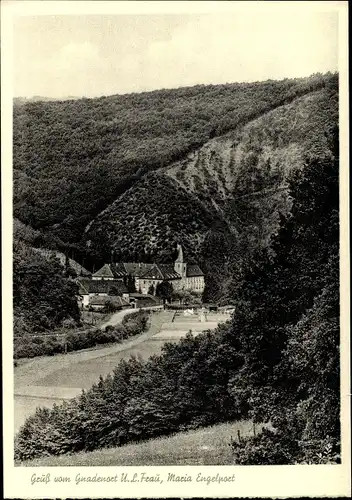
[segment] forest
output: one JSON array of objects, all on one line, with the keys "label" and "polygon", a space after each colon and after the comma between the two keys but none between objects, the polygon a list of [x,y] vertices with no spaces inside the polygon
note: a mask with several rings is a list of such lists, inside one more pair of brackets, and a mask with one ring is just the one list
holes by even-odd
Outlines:
[{"label": "forest", "polygon": [[[331,158],[327,137],[338,118],[338,75],[314,75],[307,79],[220,86],[204,86],[100,99],[56,102],[35,102],[14,106],[14,216],[14,257],[22,262],[22,273],[28,266],[31,273],[30,248],[56,249],[91,270],[111,260],[112,251],[116,261],[170,262],[174,258],[177,242],[183,245],[186,260],[198,263],[205,273],[206,288],[203,300],[225,304],[231,302],[249,270],[262,251],[270,251],[270,239],[278,230],[280,217],[290,212],[291,202],[287,187],[289,173],[299,169],[311,157]],[[68,111],[75,111],[76,121],[82,114],[120,111],[135,124],[142,117],[159,110],[159,121],[151,121],[151,133],[164,133],[165,110],[161,104],[175,103],[167,118],[182,130],[180,102],[188,109],[197,103],[202,104],[202,114],[196,106],[192,120],[197,124],[205,112],[209,112],[207,124],[217,116],[211,113],[215,107],[227,109],[237,103],[239,107],[234,128],[212,138],[180,160],[143,170],[127,189],[113,200],[106,198],[112,183],[83,158],[75,167],[61,162],[62,147],[57,155],[46,138],[55,139],[55,127],[62,122],[67,129],[73,118]],[[15,330],[44,331],[53,327],[61,327],[64,320],[77,322],[77,312],[64,300],[63,318],[56,315],[48,321],[45,314],[39,313],[35,319],[34,309],[42,310],[42,302],[50,301],[51,294],[41,294],[34,288],[30,301],[15,275]],[[62,217],[67,209],[73,223],[79,225],[80,237],[65,238],[62,224],[43,225],[38,221],[50,215],[53,203]],[[85,187],[87,169],[96,190],[101,187],[106,208],[98,214],[91,212],[96,194]],[[256,105],[253,95],[262,97],[254,114],[257,118],[249,121],[244,111]],[[34,218],[41,203],[45,209],[35,223],[18,210],[21,205]],[[56,187],[58,174],[65,180],[65,185],[55,197],[51,191],[52,184]],[[27,171],[29,190],[15,180],[17,175]],[[76,148],[75,135],[69,134],[65,148]],[[65,296],[68,290],[61,270],[56,267]],[[264,97],[271,103],[269,112],[260,113]],[[106,136],[97,130],[93,141],[101,141]],[[84,127],[76,130],[82,140],[87,138]],[[40,186],[36,192],[33,180],[36,171]],[[221,117],[229,120],[226,130],[231,128],[231,112]],[[78,199],[73,196],[76,188],[85,190]],[[131,125],[130,134],[140,134],[140,129]],[[84,204],[76,217],[75,202]],[[45,257],[36,256],[36,260],[47,266]],[[148,132],[138,139],[140,144],[149,137]],[[51,115],[52,124],[45,123],[44,117]],[[99,149],[97,155],[105,157],[104,149]],[[22,157],[28,159],[25,164],[18,161]],[[20,132],[24,140],[16,142]],[[53,162],[45,163],[51,154]],[[89,144],[82,144],[83,153]],[[164,143],[163,154],[169,149]],[[28,192],[34,204],[29,204]],[[117,148],[124,159],[123,150]],[[274,107],[284,101],[289,103]],[[57,306],[53,297],[53,309]]]},{"label": "forest", "polygon": [[221,135],[283,104],[291,102],[297,97],[328,86],[334,81],[334,75],[317,75],[309,78],[262,82],[250,84],[236,84],[203,86],[88,99],[46,102],[30,102],[14,106],[13,125],[14,216],[35,229],[49,230],[52,235],[69,244],[80,242],[86,225],[147,172],[160,169],[199,147],[212,137]]},{"label": "forest", "polygon": [[235,464],[337,463],[340,459],[339,394],[339,183],[338,75],[326,74],[303,79],[209,86],[60,102],[31,102],[14,106],[14,300],[16,336],[55,329],[67,321],[79,324],[75,285],[70,270],[36,252],[35,248],[56,248],[89,268],[110,258],[112,250],[117,260],[171,261],[177,242],[184,246],[186,261],[199,263],[205,273],[206,287],[202,300],[236,305],[231,320],[210,332],[184,338],[177,344],[165,344],[162,353],[145,361],[136,358],[121,362],[109,376],[101,379],[82,395],[50,410],[41,409],[28,419],[16,437],[15,456],[18,462],[45,455],[57,455],[120,445],[200,427],[247,418],[259,423],[270,422],[272,427],[253,437],[232,444]]},{"label": "forest", "polygon": [[56,455],[119,445],[207,425],[249,417],[256,422],[270,422],[275,430],[267,429],[256,436],[234,444],[234,464],[338,463],[340,459],[339,396],[339,195],[338,185],[339,171],[338,130],[336,126],[327,137],[332,158],[312,158],[290,175],[288,188],[292,203],[290,215],[281,217],[279,231],[270,244],[272,252],[265,252],[248,273],[236,300],[237,307],[230,321],[219,326],[217,330],[194,337],[190,334],[177,344],[166,343],[161,354],[144,361],[135,358],[121,362],[112,373],[76,398],[51,409],[40,409],[26,421],[16,438],[15,457],[19,461],[50,454]]},{"label": "forest", "polygon": [[337,121],[338,113],[337,78],[333,77],[327,86],[268,112],[246,124],[211,140],[185,158],[159,170],[148,173],[89,223],[84,234],[84,239],[92,253],[101,255],[106,262],[114,251],[115,260],[138,260],[147,262],[172,260],[177,242],[183,245],[186,260],[198,263],[205,273],[206,287],[205,300],[226,304],[232,297],[234,287],[239,286],[245,274],[257,257],[257,253],[268,248],[270,239],[278,231],[280,214],[287,215],[292,207],[287,185],[290,173],[302,168],[303,163],[313,157],[332,158],[326,135]]}]

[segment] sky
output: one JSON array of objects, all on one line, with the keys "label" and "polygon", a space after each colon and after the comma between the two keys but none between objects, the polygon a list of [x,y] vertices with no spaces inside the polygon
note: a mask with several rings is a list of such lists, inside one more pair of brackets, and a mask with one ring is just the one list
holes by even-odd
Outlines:
[{"label": "sky", "polygon": [[338,18],[335,12],[288,12],[278,10],[273,12],[234,12],[222,14],[115,15],[65,16],[18,16],[14,19],[13,32],[13,81],[14,95],[25,97],[39,96],[52,97],[82,96],[89,97],[127,93],[200,84],[218,84],[236,82],[245,82],[306,76],[317,72],[338,71]]}]

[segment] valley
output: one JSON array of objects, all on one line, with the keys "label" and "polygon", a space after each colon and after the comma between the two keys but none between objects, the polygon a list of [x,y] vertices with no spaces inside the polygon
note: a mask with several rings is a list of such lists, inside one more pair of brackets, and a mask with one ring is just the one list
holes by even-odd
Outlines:
[{"label": "valley", "polygon": [[[15,366],[16,417],[15,460],[22,465],[37,459],[39,464],[66,463],[67,456],[78,464],[143,463],[164,464],[172,454],[174,463],[265,465],[340,463],[340,443],[339,202],[339,171],[340,167],[338,74],[315,74],[310,77],[223,85],[209,85],[59,102],[30,102],[14,106],[14,217],[13,262],[14,334],[18,343],[16,357],[38,356]],[[106,330],[84,327],[81,310],[99,308],[103,314],[136,305],[141,295],[157,294],[157,301],[171,308],[152,313],[150,318],[133,316],[120,326],[125,311],[117,312],[105,323]],[[243,427],[243,438],[226,445],[215,437]],[[59,354],[68,346],[49,338],[52,331],[69,338],[71,354]],[[182,306],[208,309],[198,316],[175,311]],[[127,302],[110,299],[119,292]],[[210,451],[198,446],[203,438]],[[179,442],[181,454],[171,452]],[[141,273],[141,266],[149,266],[148,274]],[[219,314],[228,307],[232,315]],[[56,354],[50,357],[39,356],[43,352]],[[104,280],[121,280],[105,285]],[[32,413],[40,401],[43,407]]]}]

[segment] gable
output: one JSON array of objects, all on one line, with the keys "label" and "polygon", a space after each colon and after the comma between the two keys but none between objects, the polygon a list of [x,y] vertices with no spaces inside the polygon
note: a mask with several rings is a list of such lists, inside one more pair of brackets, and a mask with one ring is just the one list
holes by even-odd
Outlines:
[{"label": "gable", "polygon": [[135,277],[140,277],[150,270],[155,266],[155,264],[145,263],[123,263],[124,268],[127,274],[129,274]]},{"label": "gable", "polygon": [[103,306],[108,302],[109,302],[118,307],[126,306],[130,305],[125,300],[118,296],[104,297],[96,296],[98,297],[93,297],[90,301],[90,305],[96,306],[99,305]]},{"label": "gable", "polygon": [[104,264],[104,266],[92,275],[93,277],[108,278],[114,278],[114,276],[109,264]]},{"label": "gable", "polygon": [[187,267],[187,272],[186,276],[189,277],[199,277],[204,276],[204,274],[198,265],[194,264],[189,264]]},{"label": "gable", "polygon": [[181,277],[174,269],[172,264],[155,264],[151,269],[141,276],[142,279],[159,280],[167,280],[180,279]]},{"label": "gable", "polygon": [[163,279],[168,280],[176,279],[180,279],[181,278],[180,274],[175,271],[173,264],[158,264],[158,267],[163,275]]},{"label": "gable", "polygon": [[143,279],[162,280],[164,280],[163,275],[156,265],[153,266],[153,267],[144,274],[140,276]]}]

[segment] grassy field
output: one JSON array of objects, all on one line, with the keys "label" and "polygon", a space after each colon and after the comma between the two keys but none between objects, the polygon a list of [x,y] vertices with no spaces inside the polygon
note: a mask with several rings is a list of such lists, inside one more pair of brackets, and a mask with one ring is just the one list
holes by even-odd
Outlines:
[{"label": "grassy field", "polygon": [[[48,357],[39,357],[20,364],[14,371],[15,377],[15,388],[17,392],[15,399],[15,432],[22,425],[27,417],[35,411],[36,407],[52,407],[53,403],[58,401],[43,397],[47,393],[46,389],[52,389],[53,394],[57,388],[57,396],[64,394],[73,388],[88,389],[97,381],[100,374],[104,377],[113,370],[122,359],[129,359],[132,355],[146,359],[152,355],[159,354],[165,341],[171,341],[176,342],[187,333],[188,329],[193,329],[193,334],[198,335],[193,325],[210,327],[211,323],[201,323],[195,317],[190,320],[185,331],[181,331],[180,326],[189,320],[182,315],[178,316],[178,324],[171,322],[174,313],[170,311],[162,311],[152,315],[151,325],[148,331],[123,343],[99,349],[73,352],[66,355],[60,355]],[[36,391],[43,396],[39,398],[32,397]],[[27,389],[35,386],[35,391]],[[111,319],[116,321],[116,315]],[[167,330],[162,329],[166,326]]]},{"label": "grassy field", "polygon": [[[56,387],[60,388],[60,394],[63,388],[76,388],[89,389],[92,385],[98,381],[100,374],[104,377],[111,372],[122,359],[129,359],[132,354],[147,360],[151,355],[160,353],[162,345],[166,342],[163,338],[162,340],[148,340],[123,351],[118,352],[102,357],[77,362],[67,367],[63,367],[49,373],[45,376],[40,378],[36,381],[36,386],[43,386],[44,389],[51,387],[54,393]],[[29,397],[23,397],[17,394],[14,399],[15,411],[15,433],[30,415],[34,413],[37,407],[43,407],[52,408],[54,403],[60,403],[60,401],[53,399]]]},{"label": "grassy field", "polygon": [[[161,340],[165,342],[170,341],[176,341],[184,337],[185,337],[189,330],[179,330],[175,331],[167,330],[162,330],[162,331],[155,335],[152,340],[155,341],[161,341]],[[200,332],[196,332],[192,331],[193,336],[197,336]]]},{"label": "grassy field", "polygon": [[[161,324],[171,319],[172,313],[168,311],[153,314],[150,328],[145,332],[121,343],[98,349],[83,350],[70,353],[66,355],[42,356],[21,362],[14,370],[15,386],[15,396],[14,400],[15,422],[14,428],[16,433],[28,416],[35,412],[37,407],[46,407],[51,408],[57,399],[43,397],[49,393],[54,393],[59,400],[63,394],[69,393],[71,388],[89,389],[93,383],[97,382],[100,375],[105,376],[114,369],[121,359],[128,359],[132,354],[145,359],[154,354],[160,353],[164,340],[151,341],[154,334],[160,331]],[[37,392],[39,397],[33,397]]]},{"label": "grassy field", "polygon": [[202,331],[215,329],[219,324],[216,322],[195,322],[185,320],[182,322],[168,323],[164,323],[161,327],[162,330],[170,330],[170,331],[174,330],[189,331],[189,330]]},{"label": "grassy field", "polygon": [[59,405],[61,401],[48,398],[40,398],[42,399],[27,397],[15,396],[14,401],[14,432],[17,433],[28,417],[35,412],[36,407],[41,407],[52,408],[55,403]]},{"label": "grassy field", "polygon": [[147,340],[128,349],[121,351],[102,357],[82,361],[76,363],[69,368],[71,369],[64,368],[57,370],[38,380],[37,385],[50,386],[75,387],[79,387],[86,389],[90,388],[98,379],[100,374],[104,377],[114,369],[121,360],[125,359],[129,359],[132,355],[146,359],[152,355],[160,353],[164,340]]},{"label": "grassy field", "polygon": [[[146,466],[197,465],[232,465],[232,453],[229,444],[232,438],[237,440],[238,430],[242,438],[253,434],[253,424],[249,421],[241,421],[239,422],[222,424],[177,434],[170,437],[153,439],[139,444],[131,444],[116,448],[103,449],[97,451],[52,457],[47,457],[22,463],[20,464],[26,466],[54,466],[58,467],[67,466]],[[260,430],[258,425],[256,431]]]},{"label": "grassy field", "polygon": [[86,389],[90,388],[98,379],[100,374],[104,377],[113,370],[120,361],[128,359],[132,356],[140,357],[145,360],[152,355],[160,353],[164,340],[157,341],[151,340],[155,334],[159,332],[162,324],[170,317],[170,313],[164,311],[159,314],[153,315],[150,327],[144,335],[144,341],[135,344],[127,343],[128,348],[123,348],[123,345],[114,352],[94,359],[88,359],[77,362],[68,368],[64,367],[47,374],[38,380],[37,385],[48,386],[79,387]]}]

